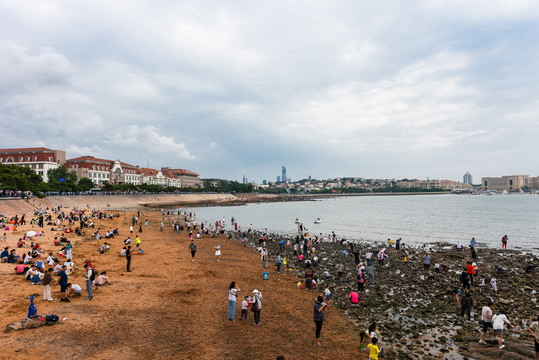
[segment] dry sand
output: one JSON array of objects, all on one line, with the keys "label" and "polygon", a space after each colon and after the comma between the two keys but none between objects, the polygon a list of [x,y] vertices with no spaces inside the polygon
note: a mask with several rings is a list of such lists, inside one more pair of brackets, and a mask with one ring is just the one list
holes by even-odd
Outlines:
[{"label": "dry sand", "polygon": [[[83,288],[83,296],[72,299],[71,303],[42,301],[42,286],[32,285],[21,276],[15,275],[13,264],[0,263],[0,328],[5,329],[7,324],[25,318],[29,304],[28,295],[37,294],[35,302],[39,314],[57,314],[61,319],[68,317],[61,324],[5,334],[0,341],[3,358],[94,359],[273,359],[282,354],[288,359],[356,359],[367,358],[367,352],[359,350],[358,329],[341,313],[332,307],[327,311],[322,337],[325,341],[321,348],[314,345],[313,302],[318,293],[297,289],[298,279],[291,275],[280,275],[270,268],[270,280],[262,280],[262,269],[258,254],[233,240],[205,237],[196,241],[198,247],[195,263],[191,262],[188,234],[183,231],[179,236],[167,225],[163,232],[159,231],[160,212],[147,212],[140,220],[150,220],[150,227],[141,234],[142,246],[146,254],[133,256],[131,273],[125,272],[126,260],[118,255],[127,234],[132,212],[122,213],[120,219],[96,221],[96,228],[101,228],[101,233],[118,226],[121,236],[111,240],[112,252],[99,255],[97,240],[68,235],[74,246],[73,252],[75,265],[82,267],[84,259],[91,259],[98,271],[106,271],[114,284],[95,291],[93,301],[84,301],[86,292],[83,271],[70,280]],[[252,326],[253,313],[249,312],[248,321],[239,321],[240,300],[237,305],[236,322],[230,322],[227,318],[229,281],[235,281],[240,290],[238,300],[256,288],[263,293],[262,326]],[[30,206],[15,207],[15,200],[1,201],[0,210],[4,215],[27,214],[28,222]],[[35,238],[46,251],[53,250],[56,254],[59,249],[51,243],[56,234],[45,227],[45,237]],[[33,227],[27,224],[8,234],[8,245],[13,248],[18,238]],[[219,243],[223,254],[220,262],[215,262],[214,247]],[[100,203],[102,208],[112,201],[95,197],[93,204]],[[64,205],[73,206],[74,199],[61,198]],[[59,286],[53,286],[53,297],[59,297]],[[83,208],[89,201],[85,198],[76,205]],[[111,205],[117,208],[121,205],[117,202]],[[123,205],[130,207],[133,201]]]}]

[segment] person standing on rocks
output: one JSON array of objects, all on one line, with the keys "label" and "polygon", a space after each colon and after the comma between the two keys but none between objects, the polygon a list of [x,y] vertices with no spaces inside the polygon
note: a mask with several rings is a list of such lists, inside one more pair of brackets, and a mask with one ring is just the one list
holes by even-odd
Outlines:
[{"label": "person standing on rocks", "polygon": [[370,285],[374,285],[374,270],[372,264],[373,263],[371,263],[367,265],[366,269],[368,284]]},{"label": "person standing on rocks", "polygon": [[470,320],[471,322],[471,311],[473,310],[474,300],[469,291],[465,289],[464,296],[462,297],[461,306],[461,315],[462,317],[467,316],[469,322]]},{"label": "person standing on rocks", "polygon": [[487,304],[487,306],[482,307],[482,317],[481,315],[482,329],[481,336],[479,342],[479,343],[483,344],[487,344],[484,340],[484,336],[488,330],[489,328],[493,328],[493,324],[492,321],[493,315],[492,308],[494,307],[494,303],[490,299]]},{"label": "person standing on rocks", "polygon": [[502,238],[502,249],[507,249],[507,245],[508,239],[507,235],[504,235]]},{"label": "person standing on rocks", "polygon": [[127,272],[131,272],[130,268],[131,262],[131,246],[128,246],[126,250],[125,256],[126,258],[126,270]]},{"label": "person standing on rocks", "polygon": [[431,259],[430,254],[429,256],[426,252],[423,258],[423,268],[424,272],[426,272],[428,271],[430,267],[430,263]]},{"label": "person standing on rocks", "polygon": [[307,267],[307,269],[305,273],[305,288],[312,290],[312,285],[314,277],[314,271],[309,268],[311,267]]},{"label": "person standing on rocks", "polygon": [[316,341],[316,345],[318,346],[322,346],[320,336],[322,327],[325,320],[325,315],[324,311],[327,306],[324,302],[324,298],[322,296],[318,296],[314,304],[314,320],[316,328],[315,335]]},{"label": "person standing on rocks", "polygon": [[463,291],[465,289],[470,289],[470,285],[469,280],[470,282],[470,276],[468,273],[468,272],[467,268],[464,268],[460,275],[460,281],[462,284]]},{"label": "person standing on rocks", "polygon": [[262,264],[264,268],[268,268],[268,252],[266,248],[264,246],[261,251],[261,256]]},{"label": "person standing on rocks", "polygon": [[528,328],[528,329],[534,338],[535,352],[535,360],[539,360],[539,315],[534,323],[533,321],[532,323]]},{"label": "person standing on rocks", "polygon": [[196,245],[193,239],[191,239],[191,243],[190,243],[189,247],[192,257],[192,262],[196,261],[195,260],[196,249]]},{"label": "person standing on rocks", "polygon": [[498,338],[499,349],[503,349],[505,346],[503,343],[503,333],[504,325],[507,324],[513,329],[514,327],[508,320],[506,316],[504,311],[503,310],[498,314],[493,316],[493,328]]}]

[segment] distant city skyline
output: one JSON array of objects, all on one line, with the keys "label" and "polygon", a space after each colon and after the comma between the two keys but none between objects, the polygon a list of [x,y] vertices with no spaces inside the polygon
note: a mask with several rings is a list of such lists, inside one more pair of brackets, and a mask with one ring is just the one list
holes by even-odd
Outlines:
[{"label": "distant city skyline", "polygon": [[122,3],[79,1],[72,3],[53,0],[37,5],[32,2],[2,1],[0,18],[0,123],[6,136],[1,140],[4,148],[43,146],[67,151],[68,157],[92,156],[148,166],[192,169],[205,178],[220,178],[241,181],[243,175],[256,182],[275,179],[284,162],[292,179],[341,177],[443,179],[460,181],[467,170],[477,179],[515,174],[538,176],[539,124],[536,119],[539,94],[539,3],[530,0],[486,2],[447,0],[433,2],[389,0],[383,3],[346,0],[339,2],[226,2],[211,0],[202,3],[133,1]]}]

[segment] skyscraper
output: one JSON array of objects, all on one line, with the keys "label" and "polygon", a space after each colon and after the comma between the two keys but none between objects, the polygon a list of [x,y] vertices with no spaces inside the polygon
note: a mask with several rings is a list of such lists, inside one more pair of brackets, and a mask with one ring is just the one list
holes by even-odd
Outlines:
[{"label": "skyscraper", "polygon": [[277,183],[281,181],[281,177],[279,175],[278,177],[277,175],[276,180]]},{"label": "skyscraper", "polygon": [[472,175],[468,172],[467,171],[463,177],[463,183],[466,184],[472,185],[473,181],[472,180]]},{"label": "skyscraper", "polygon": [[282,174],[281,179],[283,182],[287,181],[286,167],[283,164],[282,169]]}]

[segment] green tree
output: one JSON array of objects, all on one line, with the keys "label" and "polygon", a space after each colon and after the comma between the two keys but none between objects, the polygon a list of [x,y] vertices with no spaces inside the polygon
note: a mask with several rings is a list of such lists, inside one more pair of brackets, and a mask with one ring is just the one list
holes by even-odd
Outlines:
[{"label": "green tree", "polygon": [[53,190],[62,191],[72,191],[76,189],[77,177],[75,173],[69,171],[64,165],[61,165],[57,168],[48,170],[47,174],[48,176],[48,182]]},{"label": "green tree", "polygon": [[83,191],[88,191],[94,187],[94,184],[91,179],[84,177],[78,181],[77,186],[78,190]]},{"label": "green tree", "polygon": [[34,171],[27,167],[19,167],[15,165],[6,165],[0,164],[0,189],[8,190],[27,191],[31,191],[36,195],[41,197],[43,196],[40,192],[43,183],[41,176],[37,175]]}]

